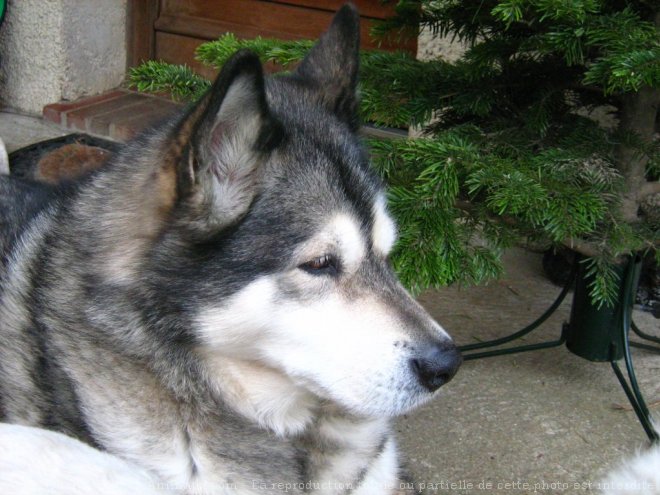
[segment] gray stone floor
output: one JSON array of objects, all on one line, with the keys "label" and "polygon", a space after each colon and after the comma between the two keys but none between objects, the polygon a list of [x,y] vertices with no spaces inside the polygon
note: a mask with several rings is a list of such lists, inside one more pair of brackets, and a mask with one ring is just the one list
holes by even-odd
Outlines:
[{"label": "gray stone floor", "polygon": [[[437,484],[428,493],[559,493],[588,492],[589,482],[593,486],[624,457],[649,444],[608,363],[589,362],[572,354],[563,346],[551,349],[465,362],[458,374],[434,402],[397,422],[402,447],[417,481]],[[459,343],[465,344],[507,335],[531,322],[547,308],[559,292],[542,274],[540,255],[515,248],[505,255],[506,275],[485,287],[451,288],[421,294],[420,300]],[[639,381],[648,403],[657,402],[660,397],[660,355],[634,349],[633,356]],[[529,343],[558,339],[562,323],[568,319],[571,304],[568,299],[548,321],[522,342]],[[660,322],[648,313],[635,311],[634,318],[639,327],[649,333],[660,336]],[[456,483],[455,488],[447,488],[448,483]]]},{"label": "gray stone floor", "polygon": [[[564,346],[552,349],[466,362],[454,380],[442,390],[437,400],[396,421],[400,445],[414,479],[425,486],[427,493],[473,494],[486,493],[595,493],[595,483],[624,457],[647,446],[647,439],[608,364],[589,362],[573,355]],[[508,334],[536,319],[560,291],[542,276],[540,255],[516,248],[505,255],[506,274],[502,279],[486,286],[465,288],[453,287],[421,294],[420,301],[461,345]],[[0,135],[10,151],[35,141],[63,134],[61,129],[36,119],[0,112]],[[634,349],[633,354],[639,379],[648,403],[657,403],[652,410],[657,418],[660,414],[660,355]],[[553,317],[523,342],[529,343],[558,338],[562,322],[568,318],[569,304],[567,300]],[[660,336],[660,322],[647,313],[635,312],[635,321],[643,331]]]},{"label": "gray stone floor", "polygon": [[54,124],[37,118],[6,112],[0,111],[0,137],[4,142],[9,153],[17,149],[39,141],[64,135],[69,132]]}]

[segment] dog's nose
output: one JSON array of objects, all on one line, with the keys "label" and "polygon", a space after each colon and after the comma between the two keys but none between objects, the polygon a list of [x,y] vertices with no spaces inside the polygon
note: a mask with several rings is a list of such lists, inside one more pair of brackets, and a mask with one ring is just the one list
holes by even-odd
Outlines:
[{"label": "dog's nose", "polygon": [[410,363],[411,367],[423,386],[432,392],[448,382],[454,377],[463,360],[460,352],[451,340],[445,342],[435,343],[420,350],[419,354],[415,357],[410,359]]}]

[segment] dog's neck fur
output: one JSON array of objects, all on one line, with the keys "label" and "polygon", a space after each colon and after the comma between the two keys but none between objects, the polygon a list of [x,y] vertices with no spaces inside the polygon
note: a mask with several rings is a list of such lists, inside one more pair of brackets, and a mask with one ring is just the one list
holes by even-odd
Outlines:
[{"label": "dog's neck fur", "polygon": [[222,402],[235,405],[236,412],[252,422],[283,437],[299,434],[309,425],[318,414],[320,405],[319,399],[302,387],[296,384],[289,378],[276,371],[256,363],[225,357],[209,356],[205,359],[208,372],[207,379]]},{"label": "dog's neck fur", "polygon": [[[248,420],[281,437],[293,437],[303,435],[310,429],[315,429],[320,420],[330,418],[347,422],[354,426],[364,425],[371,429],[375,444],[380,443],[383,439],[378,430],[387,428],[388,418],[367,418],[354,415],[327,400],[320,398],[305,387],[274,369],[256,363],[233,358],[215,356],[204,359],[209,373],[207,377],[219,399],[226,403],[233,404],[235,411]],[[332,438],[343,443],[343,439]]]},{"label": "dog's neck fur", "polygon": [[[272,369],[250,362],[221,357],[206,360],[215,391],[226,403],[233,404],[235,411],[248,420],[284,439],[291,441],[304,456],[305,477],[312,482],[324,484],[341,481],[347,484],[360,485],[373,469],[375,464],[394,464],[394,469],[386,473],[378,466],[378,477],[397,476],[395,445],[389,435],[389,420],[385,418],[364,418],[353,415],[333,404],[316,396],[301,385]],[[353,477],[345,478],[350,473]]]}]

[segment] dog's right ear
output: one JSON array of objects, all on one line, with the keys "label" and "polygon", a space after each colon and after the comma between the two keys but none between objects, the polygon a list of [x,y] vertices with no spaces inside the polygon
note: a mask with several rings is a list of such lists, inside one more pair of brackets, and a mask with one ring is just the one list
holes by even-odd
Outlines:
[{"label": "dog's right ear", "polygon": [[353,131],[359,129],[357,87],[359,64],[360,30],[360,17],[355,7],[349,3],[339,9],[327,31],[320,38],[295,70],[293,76],[314,88],[319,103],[333,113],[342,121],[348,124]]},{"label": "dog's right ear", "polygon": [[[257,193],[265,162],[285,135],[282,126],[271,113],[267,103],[263,70],[258,57],[249,51],[239,51],[227,61],[209,92],[165,134],[155,133],[135,142],[127,151],[130,162],[120,158],[120,166],[112,170],[123,171],[128,166],[137,182],[126,182],[112,200],[117,207],[111,211],[132,212],[131,220],[122,222],[107,250],[101,252],[105,275],[116,281],[132,280],[139,259],[167,225],[177,225],[195,238],[203,241],[239,220],[248,210]],[[109,220],[110,225],[120,224]]]},{"label": "dog's right ear", "polygon": [[244,50],[238,52],[227,61],[210,91],[199,103],[195,113],[188,143],[179,163],[178,180],[180,193],[191,219],[198,228],[215,231],[236,221],[247,211],[256,193],[261,165],[266,157],[283,138],[282,126],[270,113],[266,99],[263,69],[258,57],[252,52]]}]

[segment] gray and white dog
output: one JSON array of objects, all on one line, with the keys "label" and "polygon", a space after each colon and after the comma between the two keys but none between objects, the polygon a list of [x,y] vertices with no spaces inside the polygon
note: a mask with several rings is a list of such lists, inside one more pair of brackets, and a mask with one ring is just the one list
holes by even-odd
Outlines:
[{"label": "gray and white dog", "polygon": [[[371,170],[357,131],[358,15],[352,6],[344,6],[306,58],[291,74],[266,78],[256,55],[239,51],[225,65],[209,93],[183,115],[135,141],[92,176],[63,191],[36,188],[6,176],[0,180],[2,253],[0,269],[0,415],[5,422],[24,426],[0,428],[4,446],[25,454],[28,475],[14,485],[45,479],[54,493],[57,483],[68,483],[68,493],[90,475],[98,493],[128,465],[164,489],[180,493],[321,493],[384,494],[398,491],[398,461],[390,425],[392,418],[428,401],[456,372],[462,358],[448,335],[401,287],[387,263],[397,234],[388,213],[382,184]],[[105,478],[97,474],[107,461],[125,463]],[[45,446],[53,443],[66,454],[54,455]]]}]

